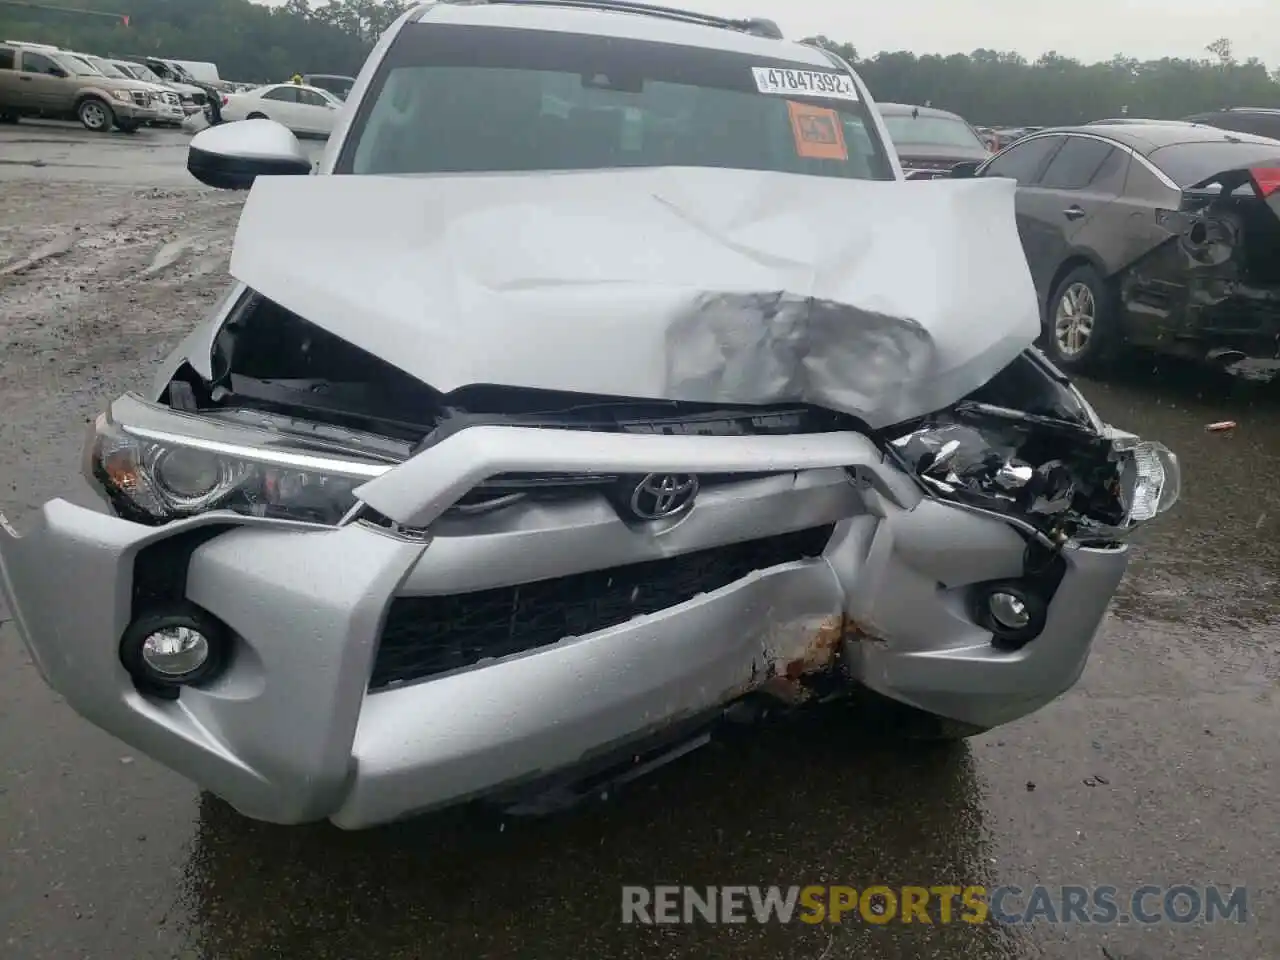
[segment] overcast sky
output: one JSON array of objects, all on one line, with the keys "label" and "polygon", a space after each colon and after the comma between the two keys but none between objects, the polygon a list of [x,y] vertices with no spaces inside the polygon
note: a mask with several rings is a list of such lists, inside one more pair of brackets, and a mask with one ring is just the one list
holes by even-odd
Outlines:
[{"label": "overcast sky", "polygon": [[834,40],[852,42],[863,56],[882,50],[910,50],[917,53],[966,53],[980,47],[1018,51],[1031,59],[1050,49],[1087,61],[1106,59],[1119,52],[1145,60],[1165,56],[1200,57],[1206,44],[1224,35],[1232,41],[1237,58],[1257,56],[1274,68],[1280,65],[1280,0],[976,0],[824,0],[652,0],[727,16],[764,16],[777,20],[789,37],[824,34]]},{"label": "overcast sky", "polygon": [[1107,59],[1118,52],[1144,59],[1168,56],[1199,57],[1207,43],[1224,36],[1231,40],[1238,59],[1257,56],[1273,67],[1280,65],[1280,0],[978,0],[968,3],[956,0],[683,0],[685,7],[731,16],[766,16],[777,20],[787,35],[803,36],[821,33],[835,40],[852,42],[863,56],[882,50],[909,50],[918,53],[969,52],[977,48],[1014,49],[1031,59],[1050,49],[1088,61]]}]

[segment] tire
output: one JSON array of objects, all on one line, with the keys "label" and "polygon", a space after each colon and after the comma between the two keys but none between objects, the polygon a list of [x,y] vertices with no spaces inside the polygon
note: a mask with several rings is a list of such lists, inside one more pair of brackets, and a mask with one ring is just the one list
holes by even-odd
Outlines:
[{"label": "tire", "polygon": [[251,120],[254,119],[269,119],[265,114],[257,111],[252,112],[245,118]]},{"label": "tire", "polygon": [[1120,351],[1121,342],[1120,319],[1121,308],[1114,288],[1105,281],[1092,266],[1082,265],[1072,270],[1061,280],[1048,301],[1043,331],[1045,351],[1056,365],[1068,373],[1100,372],[1112,364]]},{"label": "tire", "polygon": [[104,133],[109,132],[115,123],[114,114],[109,105],[97,97],[87,97],[78,104],[76,112],[77,117],[85,128],[93,132]]}]

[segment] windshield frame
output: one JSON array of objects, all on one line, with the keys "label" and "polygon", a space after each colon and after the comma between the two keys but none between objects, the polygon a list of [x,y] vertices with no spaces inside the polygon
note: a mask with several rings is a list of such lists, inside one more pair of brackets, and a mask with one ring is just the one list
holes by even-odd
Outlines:
[{"label": "windshield frame", "polygon": [[[127,63],[128,69],[120,67],[121,70],[130,74],[134,79],[145,82],[155,83],[161,85],[166,85],[171,81],[167,81],[145,64],[141,64],[129,62]],[[134,75],[135,69],[140,75]]]},{"label": "windshield frame", "polygon": [[[367,86],[345,130],[330,173],[355,176],[356,154],[370,117],[393,71],[403,68],[442,67],[481,67],[476,61],[477,50],[503,61],[502,69],[520,69],[565,72],[565,64],[586,62],[586,70],[606,73],[615,68],[618,48],[624,45],[644,51],[644,57],[665,67],[664,81],[699,86],[694,80],[699,71],[741,67],[744,84],[753,67],[775,68],[835,73],[853,77],[846,67],[833,58],[824,64],[793,58],[751,54],[733,50],[628,38],[604,37],[562,31],[436,23],[407,24],[392,43]],[[788,97],[802,103],[837,109],[856,116],[865,131],[873,151],[869,161],[873,182],[898,180],[892,149],[886,142],[863,85],[855,79],[858,100],[803,96]],[[694,75],[690,80],[670,80],[671,75]]]},{"label": "windshield frame", "polygon": [[[66,51],[57,51],[56,53],[50,52],[44,53],[75,76],[106,76],[91,63],[78,54]],[[82,72],[76,69],[76,65],[88,68],[88,72]]]},{"label": "windshield frame", "polygon": [[105,58],[88,55],[78,55],[84,60],[106,77],[113,79],[121,79],[139,81],[125,72]]}]

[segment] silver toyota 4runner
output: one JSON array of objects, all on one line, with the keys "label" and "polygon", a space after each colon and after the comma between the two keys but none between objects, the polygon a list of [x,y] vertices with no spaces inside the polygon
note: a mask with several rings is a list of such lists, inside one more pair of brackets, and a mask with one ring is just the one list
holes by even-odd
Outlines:
[{"label": "silver toyota 4runner", "polygon": [[1178,461],[1166,448],[1111,428],[1033,347],[1040,316],[1013,218],[1014,183],[998,180],[905,183],[872,98],[850,66],[825,50],[784,40],[769,21],[733,21],[615,1],[419,4],[384,34],[358,77],[315,175],[293,135],[268,119],[225,124],[192,139],[188,169],[211,186],[250,189],[233,249],[227,296],[166,362],[150,392],[115,399],[87,436],[84,471],[108,508],[100,513],[54,499],[18,529],[0,522],[0,573],[20,632],[46,681],[88,720],[221,796],[248,816],[286,824],[322,819],[353,829],[480,797],[515,805],[683,754],[727,713],[761,701],[799,704],[870,691],[945,737],[991,729],[1041,708],[1075,683],[1127,563],[1126,535],[1178,499]]}]

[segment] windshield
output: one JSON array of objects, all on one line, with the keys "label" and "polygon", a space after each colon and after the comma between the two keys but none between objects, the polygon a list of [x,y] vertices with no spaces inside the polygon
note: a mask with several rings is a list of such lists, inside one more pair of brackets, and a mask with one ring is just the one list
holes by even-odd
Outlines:
[{"label": "windshield", "polygon": [[[775,62],[735,52],[588,35],[433,24],[405,28],[392,46],[360,107],[335,168],[336,173],[373,174],[526,171],[672,166],[754,169],[859,179],[893,179],[891,168],[848,75],[792,62]],[[761,93],[773,77],[796,94]]]},{"label": "windshield", "polygon": [[1225,140],[1219,141],[1181,143],[1158,148],[1149,154],[1149,159],[1168,175],[1180,188],[1187,188],[1219,173],[1261,165],[1273,165],[1280,160],[1280,142],[1266,141],[1233,141]]},{"label": "windshield", "polygon": [[152,62],[159,68],[158,70],[151,66],[152,71],[163,76],[169,76],[181,82],[195,85],[195,81],[185,69],[176,63],[156,60]]},{"label": "windshield", "polygon": [[81,76],[98,76],[103,74],[88,61],[77,55],[71,54],[61,54],[58,58],[59,62],[73,74]]},{"label": "windshield", "polygon": [[922,116],[914,117],[909,114],[885,114],[884,121],[891,139],[896,146],[913,145],[939,145],[986,149],[982,142],[965,122],[957,118],[934,116]]},{"label": "windshield", "polygon": [[89,57],[84,59],[99,72],[106,76],[124,79],[132,79],[130,76],[109,62],[97,57]]}]

